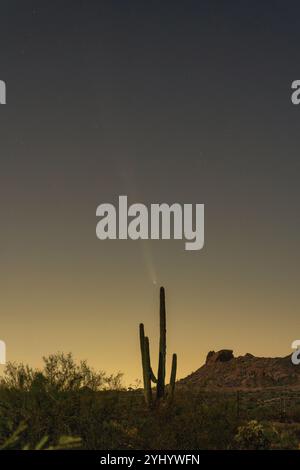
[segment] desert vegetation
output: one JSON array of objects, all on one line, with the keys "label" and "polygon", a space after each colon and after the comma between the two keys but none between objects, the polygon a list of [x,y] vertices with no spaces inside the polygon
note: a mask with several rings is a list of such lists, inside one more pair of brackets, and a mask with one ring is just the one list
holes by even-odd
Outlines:
[{"label": "desert vegetation", "polygon": [[[140,340],[143,386],[125,388],[122,383],[122,374],[108,375],[105,371],[94,371],[86,361],[76,362],[71,354],[57,353],[43,358],[43,367],[36,369],[24,364],[8,363],[0,380],[0,449],[72,449],[77,448],[95,450],[141,450],[262,449],[298,449],[300,440],[300,389],[282,388],[235,389],[239,384],[258,385],[257,380],[253,381],[253,371],[262,369],[253,356],[234,359],[231,350],[208,353],[207,364],[184,380],[176,381],[177,356],[173,354],[169,386],[165,384],[166,370],[166,323],[165,290],[160,288],[160,333],[158,371],[156,377],[151,367],[149,340],[144,331],[144,325],[140,324]],[[285,361],[270,362],[263,360],[264,383],[273,384],[275,380],[265,382],[267,367],[277,373],[277,383],[286,383]],[[244,382],[250,370],[251,382]],[[282,369],[278,377],[278,363]]]},{"label": "desert vegetation", "polygon": [[[110,375],[92,370],[85,361],[76,363],[71,354],[58,353],[44,359],[44,367],[38,370],[22,364],[7,364],[0,386],[0,447],[7,449],[54,449],[58,448],[111,449],[296,449],[300,440],[300,396],[295,392],[294,399],[283,413],[273,392],[256,393],[244,393],[237,399],[237,393],[208,392],[186,387],[178,387],[172,403],[167,399],[153,409],[145,405],[143,389],[138,388],[129,390],[122,387],[122,374]],[[278,400],[282,399],[278,391]]]}]

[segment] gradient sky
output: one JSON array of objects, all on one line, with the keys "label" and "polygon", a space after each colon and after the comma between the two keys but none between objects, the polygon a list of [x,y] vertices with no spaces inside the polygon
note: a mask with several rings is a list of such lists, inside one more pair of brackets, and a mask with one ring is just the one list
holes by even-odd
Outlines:
[{"label": "gradient sky", "polygon": [[[181,378],[199,367],[210,349],[232,348],[236,354],[289,355],[291,342],[300,337],[299,280],[300,189],[299,184],[300,107],[291,105],[291,82],[299,78],[300,5],[294,1],[129,1],[20,1],[1,1],[0,22],[0,78],[7,82],[7,106],[0,106],[0,291],[1,339],[6,340],[8,359],[39,366],[43,355],[58,351],[72,351],[75,357],[85,359],[94,367],[112,372],[123,371],[127,385],[141,376],[137,325],[143,321],[150,338],[155,364],[158,335],[158,285],[166,286],[168,322],[168,365],[173,351],[178,353],[178,373]],[[205,248],[198,252],[186,252],[182,241],[99,241],[95,234],[97,205],[103,202],[116,203],[119,194],[127,194],[130,202],[205,203]]]}]

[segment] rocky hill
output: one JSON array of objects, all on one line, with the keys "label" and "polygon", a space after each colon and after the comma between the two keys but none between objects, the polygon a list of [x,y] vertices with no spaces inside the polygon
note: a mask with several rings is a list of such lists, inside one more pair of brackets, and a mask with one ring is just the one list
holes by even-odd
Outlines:
[{"label": "rocky hill", "polygon": [[300,388],[300,365],[296,366],[292,364],[290,355],[285,357],[272,358],[256,357],[248,353],[244,356],[234,357],[232,350],[222,350],[217,352],[213,351],[209,352],[206,359],[206,363],[196,371],[179,382],[179,385],[194,386],[207,390],[238,390],[256,389],[274,387],[287,387]]}]

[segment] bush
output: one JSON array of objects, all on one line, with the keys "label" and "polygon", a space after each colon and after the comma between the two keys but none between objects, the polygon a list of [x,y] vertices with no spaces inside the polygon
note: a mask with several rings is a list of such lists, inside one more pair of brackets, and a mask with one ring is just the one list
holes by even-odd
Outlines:
[{"label": "bush", "polygon": [[277,438],[277,433],[274,428],[269,426],[265,426],[257,421],[255,420],[251,420],[246,425],[238,427],[238,431],[234,439],[234,447],[238,449],[247,450],[263,450],[270,449],[272,441]]}]

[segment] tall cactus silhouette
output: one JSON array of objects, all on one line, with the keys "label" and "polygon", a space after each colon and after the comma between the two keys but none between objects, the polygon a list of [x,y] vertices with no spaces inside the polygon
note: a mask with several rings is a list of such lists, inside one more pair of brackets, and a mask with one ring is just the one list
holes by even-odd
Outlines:
[{"label": "tall cactus silhouette", "polygon": [[[165,397],[166,357],[166,318],[165,295],[165,291],[162,286],[160,289],[160,330],[159,353],[158,369],[157,380],[154,374],[151,366],[149,338],[145,336],[144,325],[140,324],[139,330],[140,334],[140,342],[141,356],[143,375],[144,392],[146,404],[150,407],[152,406],[153,402],[151,383],[152,382],[157,384],[156,397],[157,401]],[[171,400],[173,399],[175,387],[177,366],[177,355],[173,353],[169,391]]]}]

